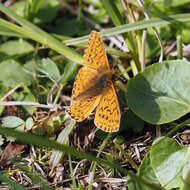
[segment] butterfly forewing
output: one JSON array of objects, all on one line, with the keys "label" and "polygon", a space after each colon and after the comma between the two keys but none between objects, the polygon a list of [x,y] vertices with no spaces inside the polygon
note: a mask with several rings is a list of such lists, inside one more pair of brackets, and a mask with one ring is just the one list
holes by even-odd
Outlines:
[{"label": "butterfly forewing", "polygon": [[95,31],[92,31],[91,34],[90,38],[88,42],[88,46],[85,52],[83,59],[83,64],[86,66],[91,67],[97,70],[101,70],[101,72],[105,72],[110,71],[110,69],[106,53],[103,40],[102,39],[99,34]]},{"label": "butterfly forewing", "polygon": [[76,99],[77,97],[78,96],[84,92],[85,91],[86,91],[90,83],[92,83],[98,74],[97,70],[95,70],[91,68],[85,67],[85,66],[81,68],[80,69],[76,77],[73,88],[72,95],[72,100]]}]

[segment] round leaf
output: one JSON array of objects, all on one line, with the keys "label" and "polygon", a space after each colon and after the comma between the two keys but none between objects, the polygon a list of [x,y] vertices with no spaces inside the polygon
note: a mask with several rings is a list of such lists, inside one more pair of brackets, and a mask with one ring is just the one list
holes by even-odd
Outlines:
[{"label": "round leaf", "polygon": [[1,62],[0,67],[1,74],[0,75],[0,81],[2,81],[5,86],[14,87],[20,83],[22,82],[27,86],[31,85],[33,80],[31,76],[23,71],[23,67],[16,62],[17,61],[11,60],[8,60]]},{"label": "round leaf", "polygon": [[126,95],[127,101],[129,106],[139,117],[148,122],[154,124],[161,124],[170,122],[179,118],[184,115],[190,111],[190,63],[186,61],[179,60],[175,61],[167,61],[155,64],[146,68],[145,70],[137,75],[129,81],[127,88],[128,93]]},{"label": "round leaf", "polygon": [[11,128],[15,128],[20,126],[24,124],[24,122],[21,118],[14,116],[8,116],[4,118],[3,122],[3,126],[6,127]]},{"label": "round leaf", "polygon": [[24,40],[11,40],[6,42],[1,45],[0,46],[0,51],[1,59],[4,58],[10,57],[13,56],[22,56],[28,54],[34,50],[33,46],[28,42]]},{"label": "round leaf", "polygon": [[33,127],[34,123],[33,119],[34,118],[30,117],[28,119],[27,117],[26,124],[26,129],[29,130]]},{"label": "round leaf", "polygon": [[176,141],[170,138],[163,137],[159,139],[155,142],[155,144],[151,147],[150,151],[150,155],[151,165],[160,183],[164,188],[169,190],[174,188],[178,188],[182,189],[185,180],[187,176],[187,174],[190,168],[190,164],[189,157],[190,159],[189,148],[187,147],[183,147],[179,145],[178,145]]},{"label": "round leaf", "polygon": [[60,77],[60,73],[58,68],[55,62],[48,58],[44,58],[43,60],[42,58],[42,63],[41,68],[43,72],[50,76],[55,80],[56,78],[56,80]]}]

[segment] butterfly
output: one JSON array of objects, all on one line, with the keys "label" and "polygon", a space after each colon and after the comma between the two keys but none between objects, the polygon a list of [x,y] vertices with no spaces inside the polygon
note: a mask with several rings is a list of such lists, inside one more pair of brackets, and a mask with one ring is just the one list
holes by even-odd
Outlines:
[{"label": "butterfly", "polygon": [[72,118],[80,122],[87,118],[92,112],[96,107],[95,117],[94,122],[97,127],[104,131],[109,132],[115,132],[119,130],[120,124],[120,109],[117,97],[112,80],[112,73],[108,61],[103,41],[101,37],[98,32],[92,31],[89,39],[87,48],[85,51],[83,58],[83,67],[79,71],[76,77],[73,88],[71,100],[71,104],[67,111]]}]

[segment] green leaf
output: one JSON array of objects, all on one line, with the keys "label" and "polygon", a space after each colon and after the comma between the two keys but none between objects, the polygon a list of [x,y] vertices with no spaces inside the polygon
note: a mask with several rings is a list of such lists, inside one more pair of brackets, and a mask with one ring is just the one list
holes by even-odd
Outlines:
[{"label": "green leaf", "polygon": [[11,188],[12,186],[12,189],[17,190],[28,190],[21,185],[10,179],[6,176],[0,173],[0,181],[3,182],[7,183]]},{"label": "green leaf", "polygon": [[15,35],[21,34],[24,36],[22,37],[27,37],[45,45],[49,47],[70,59],[79,63],[83,62],[82,61],[82,56],[72,49],[66,46],[60,41],[55,38],[42,30],[36,26],[21,17],[20,17],[14,13],[14,12],[7,8],[1,3],[0,4],[0,11],[4,12],[6,14],[16,21],[16,22],[20,24],[20,26],[12,23],[0,18],[0,26],[2,26],[7,29],[14,31],[17,34]]},{"label": "green leaf", "polygon": [[24,132],[25,127],[25,123],[23,123],[23,124],[16,128],[15,130],[22,132]]},{"label": "green leaf", "polygon": [[[148,152],[144,158],[140,166],[138,172],[140,177],[141,176],[145,178],[153,183],[160,185],[158,180],[152,167],[150,157],[150,152]],[[150,190],[152,189],[148,187],[141,184],[137,184],[141,187],[141,189],[146,190]]]},{"label": "green leaf", "polygon": [[[165,25],[170,24],[174,24],[184,22],[190,21],[190,14],[186,14],[179,14],[171,15],[159,18],[152,18],[149,20],[144,20],[138,21],[134,23],[130,24],[126,24],[101,31],[100,34],[102,37],[106,37],[115,35],[120,34],[126,32],[134,31],[136,30],[140,30],[152,27],[156,27]],[[87,36],[79,37],[74,39],[66,40],[63,42],[67,45],[71,45],[80,44],[88,41],[89,37],[89,35]]]},{"label": "green leaf", "polygon": [[[158,139],[154,143],[150,150],[143,160],[139,169],[139,175],[147,180],[148,180],[155,184],[159,185],[159,184],[166,189],[171,190],[169,189],[177,188],[182,189],[184,185],[184,181],[186,178],[190,169],[190,153],[189,148],[178,145],[176,141],[170,138],[164,137],[162,137]],[[137,186],[138,184],[141,188],[140,189],[146,190],[150,190],[150,188],[138,183]]]},{"label": "green leaf", "polygon": [[116,3],[116,1],[108,0],[102,0],[102,3],[108,13],[112,20],[115,26],[118,26],[124,24],[124,21],[115,3]]},{"label": "green leaf", "polygon": [[170,138],[162,137],[155,142],[151,148],[150,153],[150,155],[151,165],[161,185],[165,188],[169,190],[173,188],[178,188],[182,189],[183,185],[184,185],[184,181],[190,168],[190,152],[188,147],[183,147],[179,145],[178,145],[176,141]]},{"label": "green leaf", "polygon": [[181,1],[177,0],[171,0],[173,1],[164,0],[158,0],[153,4],[158,4],[159,6],[170,7],[182,6],[183,5],[186,3],[189,3],[189,0],[179,0]]},{"label": "green leaf", "polygon": [[122,114],[121,121],[121,125],[122,129],[128,130],[132,130],[137,133],[137,132],[141,132],[143,129],[144,125],[144,121],[135,114],[130,110],[127,111]]},{"label": "green leaf", "polygon": [[55,80],[59,79],[60,77],[60,73],[58,68],[55,62],[50,59],[51,58],[48,58],[44,59],[46,58],[42,59],[42,62],[41,67],[45,74],[49,75],[51,77]]},{"label": "green leaf", "polygon": [[[151,58],[155,59],[155,58],[159,57],[160,53],[160,46],[158,40],[155,35],[154,30],[153,32],[152,28],[148,28],[150,29],[147,29],[146,48],[146,52],[145,50],[146,56],[146,58]],[[172,38],[174,34],[174,32],[172,32],[172,25],[168,25],[159,27],[156,28],[161,38],[164,42]],[[182,23],[185,24],[187,23]]]},{"label": "green leaf", "polygon": [[1,73],[0,76],[0,81],[2,81],[5,86],[14,87],[23,81],[24,85],[28,86],[32,84],[32,77],[23,71],[23,67],[16,62],[17,61],[11,60],[7,60],[2,62],[1,61],[0,68]]},{"label": "green leaf", "polygon": [[4,43],[0,45],[0,59],[12,56],[22,56],[27,54],[33,51],[34,49],[32,45],[28,42],[24,40],[20,39],[21,40],[11,40]]},{"label": "green leaf", "polygon": [[188,43],[189,43],[190,39],[190,24],[188,21],[187,23],[183,23],[183,24],[179,26],[184,28],[181,30],[181,31],[183,42]]},{"label": "green leaf", "polygon": [[42,1],[42,2],[39,9],[35,19],[34,18],[34,22],[39,24],[40,23],[48,23],[52,22],[52,21],[56,16],[59,9],[59,5],[58,1],[54,0],[45,0],[47,1]]},{"label": "green leaf", "polygon": [[75,63],[69,61],[66,65],[64,69],[64,76],[62,82],[64,84],[68,81],[69,81],[73,74],[76,70],[78,67],[79,66]]},{"label": "green leaf", "polygon": [[15,128],[21,126],[25,123],[21,118],[14,116],[8,116],[4,118],[3,121],[3,126],[6,127],[11,128]]},{"label": "green leaf", "polygon": [[79,21],[75,18],[71,19],[62,19],[56,20],[56,24],[54,32],[57,34],[60,34],[72,37],[73,36],[77,36],[85,34],[87,34],[86,29],[83,23],[84,22]]},{"label": "green leaf", "polygon": [[23,35],[22,35],[15,31],[11,30],[5,26],[1,26],[0,24],[0,35],[9,36],[14,37],[12,36],[17,37],[22,37],[23,39]]},{"label": "green leaf", "polygon": [[[74,127],[76,123],[74,120],[70,119],[71,120],[67,120],[66,128],[62,130],[57,139],[57,142],[61,144],[67,145],[68,143],[69,136]],[[53,168],[58,165],[58,164],[63,156],[64,156],[64,152],[59,151],[57,150],[53,150],[52,154],[50,158],[50,164]]]},{"label": "green leaf", "polygon": [[34,123],[33,119],[34,118],[30,117],[28,119],[27,117],[26,124],[26,129],[29,130],[33,127]]},{"label": "green leaf", "polygon": [[175,61],[166,61],[159,63],[153,65],[148,67],[143,71],[130,80],[127,86],[127,91],[126,98],[129,106],[139,117],[148,122],[154,124],[161,124],[170,122],[175,120],[181,117],[190,111],[190,63],[186,61],[177,60]]},{"label": "green leaf", "polygon": [[23,1],[19,1],[10,6],[10,9],[13,11],[18,15],[22,17],[24,17],[25,10],[26,6],[26,1],[22,0]]}]

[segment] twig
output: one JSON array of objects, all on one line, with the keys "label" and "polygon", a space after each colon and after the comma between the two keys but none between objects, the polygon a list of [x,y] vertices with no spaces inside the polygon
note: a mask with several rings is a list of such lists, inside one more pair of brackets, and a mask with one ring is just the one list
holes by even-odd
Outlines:
[{"label": "twig", "polygon": [[0,100],[1,103],[3,101],[15,91],[23,85],[23,83],[19,83],[17,86],[4,95]]},{"label": "twig", "polygon": [[61,108],[59,109],[65,108],[67,107],[55,105],[51,104],[47,105],[34,102],[22,101],[9,101],[7,102],[0,102],[0,106],[8,106],[19,105],[23,105],[32,106],[44,108],[50,109],[54,109]]}]

